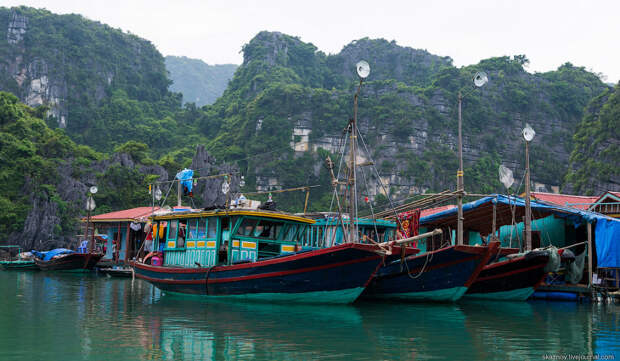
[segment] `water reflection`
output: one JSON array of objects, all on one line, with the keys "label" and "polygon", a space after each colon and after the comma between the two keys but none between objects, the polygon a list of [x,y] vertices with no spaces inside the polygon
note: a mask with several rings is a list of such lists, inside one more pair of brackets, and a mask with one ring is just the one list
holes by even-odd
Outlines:
[{"label": "water reflection", "polygon": [[38,359],[55,360],[79,359],[90,360],[224,360],[249,358],[263,360],[331,358],[363,360],[396,359],[539,359],[546,354],[619,354],[620,312],[618,306],[544,302],[528,303],[478,302],[459,304],[442,304],[360,303],[353,306],[290,306],[249,303],[216,302],[167,296],[143,281],[82,275],[61,275],[38,273],[0,273],[0,324],[11,326],[0,328],[0,348],[7,359],[22,360]]}]

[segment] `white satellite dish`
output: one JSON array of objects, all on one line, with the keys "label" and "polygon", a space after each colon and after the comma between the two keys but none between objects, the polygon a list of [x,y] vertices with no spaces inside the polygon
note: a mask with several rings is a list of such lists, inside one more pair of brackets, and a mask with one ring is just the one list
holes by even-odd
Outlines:
[{"label": "white satellite dish", "polygon": [[362,60],[356,64],[356,70],[358,75],[361,79],[365,79],[369,75],[370,71],[370,67],[368,63],[366,61]]},{"label": "white satellite dish", "polygon": [[222,192],[222,193],[227,194],[229,192],[230,188],[230,186],[228,182],[224,181],[221,188]]},{"label": "white satellite dish", "polygon": [[89,190],[91,194],[94,194],[98,192],[98,188],[95,186],[91,186]]},{"label": "white satellite dish", "polygon": [[522,132],[523,134],[524,139],[528,142],[532,141],[536,133],[530,125],[526,123],[526,125]]},{"label": "white satellite dish", "polygon": [[511,187],[514,182],[513,172],[508,168],[503,165],[499,165],[499,178],[501,183],[508,189]]},{"label": "white satellite dish", "polygon": [[473,79],[474,85],[477,87],[481,87],[485,85],[488,81],[488,78],[486,73],[484,72],[478,72],[474,75]]}]

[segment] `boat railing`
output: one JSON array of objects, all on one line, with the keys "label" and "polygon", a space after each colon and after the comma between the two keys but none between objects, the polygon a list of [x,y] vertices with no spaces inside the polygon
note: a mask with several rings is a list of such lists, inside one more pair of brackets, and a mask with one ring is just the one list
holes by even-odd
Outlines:
[{"label": "boat railing", "polygon": [[[2,245],[1,247],[0,245],[0,249],[8,249],[9,257],[7,260],[11,260],[12,259],[11,254],[11,250],[17,250],[16,257],[21,253],[22,253],[22,246],[16,245]],[[0,259],[0,260],[4,260],[6,259]]]}]

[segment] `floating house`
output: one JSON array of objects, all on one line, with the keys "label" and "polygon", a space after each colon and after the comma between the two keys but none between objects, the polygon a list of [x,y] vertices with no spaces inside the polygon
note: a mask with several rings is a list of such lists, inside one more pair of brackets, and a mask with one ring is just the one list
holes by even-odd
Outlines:
[{"label": "floating house", "polygon": [[[583,205],[581,209],[570,206],[562,206],[534,199],[531,203],[532,213],[532,238],[533,248],[552,245],[559,248],[569,248],[577,255],[587,252],[587,259],[583,277],[580,283],[584,285],[588,293],[592,285],[601,284],[600,280],[604,278],[608,285],[618,285],[620,265],[620,220],[587,210],[588,206]],[[465,241],[470,244],[481,244],[493,235],[501,241],[502,247],[523,247],[523,219],[525,212],[525,203],[523,198],[500,195],[493,195],[464,205],[463,210],[464,217]],[[420,228],[444,228],[450,236],[457,225],[457,209],[453,208],[420,218]]]},{"label": "floating house", "polygon": [[101,261],[114,264],[121,263],[126,263],[136,256],[146,236],[144,229],[149,217],[155,212],[159,210],[159,207],[139,207],[92,216],[90,220],[94,225],[97,231],[105,241],[105,255]]}]

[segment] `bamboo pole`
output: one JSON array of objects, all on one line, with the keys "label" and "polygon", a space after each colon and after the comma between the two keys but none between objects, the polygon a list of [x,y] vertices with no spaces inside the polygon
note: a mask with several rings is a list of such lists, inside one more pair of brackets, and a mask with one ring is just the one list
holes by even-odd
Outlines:
[{"label": "bamboo pole", "polygon": [[437,235],[441,234],[444,232],[440,229],[435,229],[434,231],[428,232],[415,236],[403,239],[380,243],[378,245],[382,247],[389,246],[399,245],[412,242],[418,240],[423,239]]},{"label": "bamboo pole", "polygon": [[309,199],[310,190],[311,189],[307,188],[305,198],[304,210],[304,214],[308,213],[307,212],[308,201]]},{"label": "bamboo pole", "polygon": [[593,257],[592,236],[592,225],[591,223],[587,223],[587,231],[588,253],[588,261],[589,283],[589,287],[593,286],[592,285],[593,277]]}]

